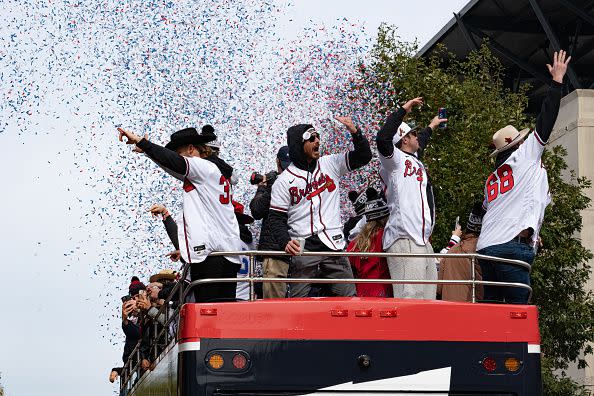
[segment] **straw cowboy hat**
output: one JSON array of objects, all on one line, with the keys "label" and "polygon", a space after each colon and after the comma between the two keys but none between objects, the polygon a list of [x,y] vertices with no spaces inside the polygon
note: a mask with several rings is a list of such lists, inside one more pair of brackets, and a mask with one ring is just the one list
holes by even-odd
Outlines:
[{"label": "straw cowboy hat", "polygon": [[494,156],[501,152],[505,151],[513,147],[530,132],[530,128],[523,129],[522,131],[518,131],[514,126],[508,125],[503,128],[499,130],[494,134],[492,139],[495,150],[489,156]]}]

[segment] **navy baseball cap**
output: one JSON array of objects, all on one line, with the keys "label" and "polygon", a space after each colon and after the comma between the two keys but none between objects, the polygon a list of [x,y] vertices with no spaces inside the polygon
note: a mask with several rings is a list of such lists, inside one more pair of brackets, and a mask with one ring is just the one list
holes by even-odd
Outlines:
[{"label": "navy baseball cap", "polygon": [[291,161],[289,154],[289,147],[287,146],[283,146],[278,150],[277,157],[277,158],[280,162],[281,167],[283,170],[285,169],[290,165]]}]

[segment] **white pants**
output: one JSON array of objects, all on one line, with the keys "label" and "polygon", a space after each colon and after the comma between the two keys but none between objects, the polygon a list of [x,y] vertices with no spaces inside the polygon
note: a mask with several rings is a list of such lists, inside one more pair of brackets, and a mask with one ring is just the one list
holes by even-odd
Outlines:
[{"label": "white pants", "polygon": [[[437,280],[438,276],[434,258],[391,257],[387,258],[390,275],[392,279],[413,280]],[[421,284],[393,284],[393,293],[395,298],[428,299],[436,299],[436,284],[425,285]],[[430,243],[424,245],[418,245],[413,241],[409,239],[398,239],[388,248],[387,252],[392,253],[414,253],[433,254],[434,252]]]}]

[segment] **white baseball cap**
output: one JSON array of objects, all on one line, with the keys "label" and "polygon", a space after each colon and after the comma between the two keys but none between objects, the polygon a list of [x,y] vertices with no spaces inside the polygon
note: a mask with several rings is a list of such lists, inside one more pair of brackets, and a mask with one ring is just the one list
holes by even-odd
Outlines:
[{"label": "white baseball cap", "polygon": [[394,135],[393,140],[393,144],[395,145],[405,136],[410,132],[413,130],[416,130],[416,128],[411,128],[407,123],[403,122],[402,122],[398,128],[398,132]]},{"label": "white baseball cap", "polygon": [[514,146],[530,132],[530,128],[523,129],[522,131],[518,131],[514,126],[508,125],[503,128],[499,130],[493,135],[492,139],[495,150],[489,155],[494,156],[501,152],[508,150]]}]

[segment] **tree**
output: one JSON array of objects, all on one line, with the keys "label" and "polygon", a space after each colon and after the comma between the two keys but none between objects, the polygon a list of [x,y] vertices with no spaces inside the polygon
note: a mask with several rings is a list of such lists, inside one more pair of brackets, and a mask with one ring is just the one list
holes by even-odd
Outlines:
[{"label": "tree", "polygon": [[[418,96],[424,96],[426,105],[410,113],[407,123],[425,126],[436,113],[439,107],[448,107],[448,129],[435,131],[423,158],[433,183],[437,209],[437,215],[433,238],[435,247],[447,243],[456,215],[465,220],[473,203],[483,199],[483,185],[493,166],[489,157],[491,137],[495,131],[508,124],[514,125],[519,129],[533,125],[535,121],[524,113],[527,106],[526,86],[518,92],[512,92],[504,88],[502,80],[503,67],[485,44],[462,61],[457,60],[443,48],[429,59],[415,58],[416,45],[399,41],[395,29],[384,25],[380,27],[370,64],[361,66],[360,80],[351,84],[350,99],[378,112],[366,124],[374,126],[379,116],[382,120],[397,103]],[[579,394],[580,388],[566,377],[557,378],[552,374],[554,370],[566,369],[568,362],[578,359],[580,352],[593,353],[586,343],[594,341],[594,297],[583,289],[590,273],[587,261],[593,257],[574,234],[582,229],[580,211],[589,206],[589,200],[583,193],[590,185],[589,180],[573,178],[567,183],[561,176],[566,167],[563,148],[557,147],[545,153],[544,162],[548,170],[553,202],[546,211],[542,236],[545,246],[534,263],[532,276],[534,292],[533,302],[539,306],[543,354],[543,377],[547,394]]]}]

